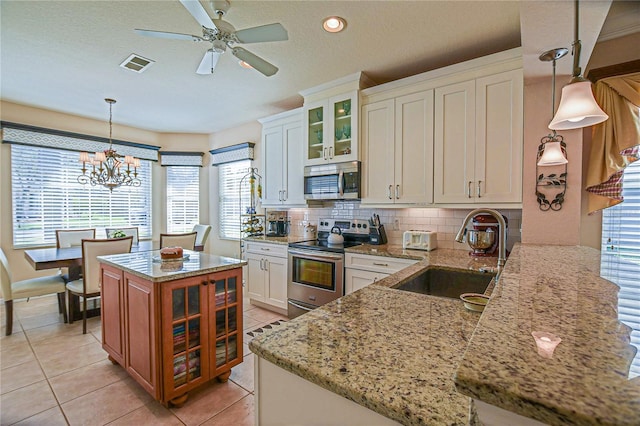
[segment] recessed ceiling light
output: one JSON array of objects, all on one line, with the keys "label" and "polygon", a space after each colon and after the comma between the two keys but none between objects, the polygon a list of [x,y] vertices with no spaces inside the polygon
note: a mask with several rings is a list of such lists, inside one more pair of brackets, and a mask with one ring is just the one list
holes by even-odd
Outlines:
[{"label": "recessed ceiling light", "polygon": [[240,60],[239,63],[240,66],[247,69],[252,69],[253,67],[249,64],[246,62],[242,60]]},{"label": "recessed ceiling light", "polygon": [[328,32],[332,33],[336,33],[342,31],[346,26],[346,22],[343,18],[336,16],[331,16],[323,19],[323,29]]}]

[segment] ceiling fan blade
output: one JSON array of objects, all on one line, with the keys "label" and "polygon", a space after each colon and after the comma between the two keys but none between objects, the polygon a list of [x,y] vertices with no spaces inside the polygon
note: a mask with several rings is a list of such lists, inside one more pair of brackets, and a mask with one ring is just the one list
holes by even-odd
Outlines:
[{"label": "ceiling fan blade", "polygon": [[239,42],[244,43],[268,42],[275,41],[281,41],[288,40],[288,34],[286,29],[279,23],[274,23],[245,29],[237,31],[235,34]]},{"label": "ceiling fan blade", "polygon": [[216,27],[211,18],[198,0],[180,0],[181,3],[189,12],[196,20],[200,25],[212,29]]},{"label": "ceiling fan blade", "polygon": [[140,29],[136,29],[134,30],[137,34],[149,37],[159,38],[174,39],[194,41],[199,42],[204,41],[201,37],[194,35],[185,34],[159,31]]},{"label": "ceiling fan blade", "polygon": [[222,53],[220,52],[216,52],[212,49],[208,49],[195,73],[200,74],[206,75],[207,74],[212,74],[220,57]]},{"label": "ceiling fan blade", "polygon": [[263,74],[268,77],[274,75],[279,69],[265,60],[246,50],[240,47],[234,47],[232,50],[233,55],[240,59],[244,61]]}]

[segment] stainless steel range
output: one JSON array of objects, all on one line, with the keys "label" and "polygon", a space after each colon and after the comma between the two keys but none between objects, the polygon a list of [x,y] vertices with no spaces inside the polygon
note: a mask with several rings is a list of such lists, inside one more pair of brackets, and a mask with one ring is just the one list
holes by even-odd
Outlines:
[{"label": "stainless steel range", "polygon": [[[317,307],[334,300],[344,295],[344,253],[346,248],[365,243],[369,241],[369,228],[367,220],[355,219],[350,220],[330,219],[320,219],[318,225],[318,240],[289,243],[288,256],[289,261],[288,282],[288,318],[294,318]],[[334,233],[340,232],[344,239],[343,244],[329,244],[328,240],[332,229]]]}]

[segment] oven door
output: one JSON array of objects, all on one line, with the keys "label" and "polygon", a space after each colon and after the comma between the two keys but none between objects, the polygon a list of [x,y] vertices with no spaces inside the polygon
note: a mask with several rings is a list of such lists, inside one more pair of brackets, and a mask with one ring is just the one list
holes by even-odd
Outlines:
[{"label": "oven door", "polygon": [[316,306],[320,306],[344,295],[344,254],[309,250],[289,249],[288,256],[289,260],[288,281],[288,299]]}]

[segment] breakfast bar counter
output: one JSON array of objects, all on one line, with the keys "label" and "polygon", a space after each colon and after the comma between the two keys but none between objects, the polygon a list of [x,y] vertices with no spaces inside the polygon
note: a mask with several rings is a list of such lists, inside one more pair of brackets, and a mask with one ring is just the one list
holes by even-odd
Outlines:
[{"label": "breakfast bar counter", "polygon": [[[257,356],[257,373],[262,365],[271,365],[380,416],[371,422],[394,424],[465,425],[477,420],[470,397],[482,404],[550,424],[640,424],[640,380],[627,377],[635,349],[629,345],[629,328],[617,321],[617,286],[598,277],[600,252],[589,248],[534,246],[517,244],[483,314],[467,311],[459,300],[409,293],[392,288],[434,265],[469,269],[469,258],[466,251],[441,249],[422,253],[423,260],[373,284],[264,333],[251,341],[249,347]],[[540,355],[532,331],[546,332],[563,338],[551,357]],[[256,387],[258,420],[262,414],[261,385],[258,380]],[[322,415],[332,416],[341,402],[332,399],[336,405],[323,407]],[[291,396],[302,402],[301,391],[292,390]],[[518,424],[507,418],[503,424]],[[374,250],[363,245],[359,250]]]}]

